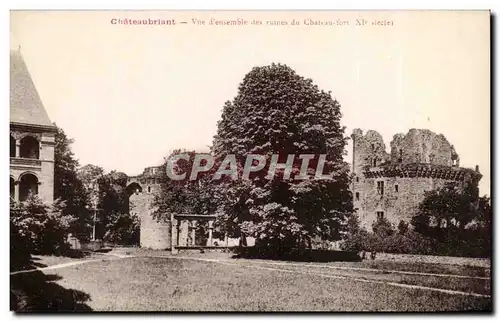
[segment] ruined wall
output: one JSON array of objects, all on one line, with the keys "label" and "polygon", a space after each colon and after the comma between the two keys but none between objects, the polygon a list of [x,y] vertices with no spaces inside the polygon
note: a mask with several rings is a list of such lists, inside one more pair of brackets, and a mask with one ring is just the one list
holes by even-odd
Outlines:
[{"label": "ruined wall", "polygon": [[427,163],[448,166],[453,166],[452,157],[454,150],[452,146],[442,134],[436,134],[426,129],[411,129],[406,135],[400,134],[395,134],[393,140],[391,143],[391,162],[414,163]]},{"label": "ruined wall", "polygon": [[171,230],[169,222],[161,223],[156,221],[151,214],[153,210],[151,206],[154,197],[154,193],[148,193],[143,190],[143,192],[138,194],[133,193],[130,197],[131,212],[139,214],[140,220],[140,243],[141,247],[155,249],[166,249],[171,247]]},{"label": "ruined wall", "polygon": [[390,160],[390,155],[386,151],[386,147],[382,137],[377,131],[370,130],[364,135],[361,129],[355,129],[351,137],[353,141],[353,173],[357,175],[361,173],[364,166],[373,166],[375,159],[375,165],[379,165]]}]

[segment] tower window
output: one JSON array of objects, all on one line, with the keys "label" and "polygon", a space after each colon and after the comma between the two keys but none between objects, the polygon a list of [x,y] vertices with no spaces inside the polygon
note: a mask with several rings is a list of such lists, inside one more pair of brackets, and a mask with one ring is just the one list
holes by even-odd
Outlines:
[{"label": "tower window", "polygon": [[356,182],[359,182],[359,177],[356,177]]},{"label": "tower window", "polygon": [[377,193],[382,196],[384,195],[384,182],[382,181],[378,181],[377,184]]},{"label": "tower window", "polygon": [[372,151],[373,150],[375,150],[375,144],[371,144]]},{"label": "tower window", "polygon": [[382,211],[377,211],[376,213],[378,221],[379,220],[380,220],[384,218],[384,212]]},{"label": "tower window", "polygon": [[375,158],[373,158],[372,163],[373,167],[376,167],[377,165],[377,159]]},{"label": "tower window", "polygon": [[149,194],[150,192],[151,194],[151,188],[149,185],[147,189]]},{"label": "tower window", "polygon": [[396,183],[395,187],[395,191],[396,193],[399,192],[399,187]]},{"label": "tower window", "polygon": [[356,192],[355,195],[356,201],[359,201],[359,192]]},{"label": "tower window", "polygon": [[402,163],[403,156],[403,152],[401,148],[399,151],[399,155],[398,162],[401,163]]}]

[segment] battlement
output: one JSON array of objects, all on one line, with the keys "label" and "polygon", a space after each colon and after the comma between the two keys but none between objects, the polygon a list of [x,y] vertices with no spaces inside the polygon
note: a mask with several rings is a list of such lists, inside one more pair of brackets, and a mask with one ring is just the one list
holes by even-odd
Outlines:
[{"label": "battlement", "polygon": [[363,172],[363,173],[366,178],[397,177],[418,177],[440,179],[459,181],[469,180],[478,181],[480,180],[482,176],[479,172],[478,169],[475,171],[471,169],[431,164],[416,163],[406,164],[396,164],[390,163],[388,164],[384,164],[378,167],[365,166]]}]

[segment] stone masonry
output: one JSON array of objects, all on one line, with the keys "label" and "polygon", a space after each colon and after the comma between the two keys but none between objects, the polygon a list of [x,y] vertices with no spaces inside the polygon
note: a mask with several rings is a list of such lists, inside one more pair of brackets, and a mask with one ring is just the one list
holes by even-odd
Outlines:
[{"label": "stone masonry", "polygon": [[351,137],[353,141],[352,180],[353,203],[363,226],[370,230],[373,222],[379,217],[384,217],[394,224],[398,224],[400,220],[409,221],[416,213],[419,204],[424,198],[424,192],[442,187],[448,182],[457,182],[463,186],[467,181],[471,181],[476,187],[481,177],[478,166],[475,170],[459,167],[459,157],[454,148],[443,135],[439,135],[425,129],[412,129],[406,134],[395,134],[390,145],[390,154],[386,150],[386,146],[381,135],[375,131],[369,130],[364,135],[361,129],[355,129]]}]

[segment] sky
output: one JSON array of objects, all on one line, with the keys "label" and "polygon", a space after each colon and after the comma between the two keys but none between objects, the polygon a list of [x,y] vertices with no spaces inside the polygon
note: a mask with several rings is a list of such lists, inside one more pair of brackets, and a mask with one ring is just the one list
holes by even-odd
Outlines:
[{"label": "sky", "polygon": [[[348,135],[356,128],[377,130],[383,136],[387,149],[395,133],[406,133],[412,128],[425,128],[444,134],[459,154],[461,166],[474,168],[478,164],[483,176],[480,185],[481,194],[490,194],[490,44],[489,13],[485,11],[468,12],[464,11],[358,12],[310,12],[248,11],[244,12],[186,11],[87,11],[26,11],[11,13],[10,32],[10,49],[20,49],[49,117],[75,141],[72,148],[81,165],[96,164],[107,170],[114,169],[133,176],[141,173],[145,167],[159,165],[172,150],[178,148],[205,150],[212,142],[224,102],[234,98],[239,84],[252,67],[266,65],[274,62],[287,64],[303,77],[311,78],[320,88],[331,92],[342,106],[342,121]],[[175,19],[176,25],[132,25],[112,24],[112,19]],[[236,20],[248,20],[248,25],[208,25],[210,20]],[[290,21],[295,19],[300,25],[267,25],[266,21]],[[334,25],[311,25],[311,21],[329,21]],[[207,21],[205,25],[192,24],[194,19]],[[356,19],[365,20],[365,25],[356,27]],[[349,144],[346,160],[350,161],[352,148]],[[251,20],[261,20],[263,25],[251,25]],[[348,21],[349,24],[338,25],[338,21]],[[378,20],[383,25],[371,25]]]}]

